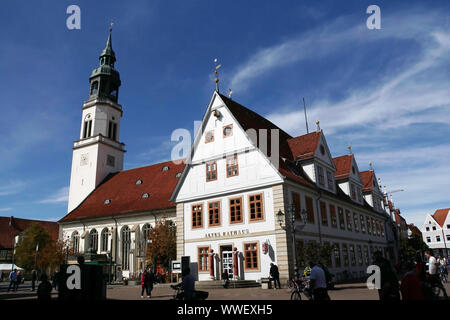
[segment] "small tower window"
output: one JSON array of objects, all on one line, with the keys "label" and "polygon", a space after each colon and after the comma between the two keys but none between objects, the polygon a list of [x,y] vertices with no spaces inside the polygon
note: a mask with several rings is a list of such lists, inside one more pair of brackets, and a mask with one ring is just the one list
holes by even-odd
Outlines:
[{"label": "small tower window", "polygon": [[99,85],[98,81],[94,81],[91,86],[91,87],[90,95],[96,95],[98,92],[98,85]]},{"label": "small tower window", "polygon": [[162,171],[168,171],[169,169],[169,167],[168,166],[164,166],[162,169]]},{"label": "small tower window", "polygon": [[112,139],[112,140],[116,141],[117,135],[117,123],[113,122],[114,121],[109,121],[108,132],[108,138]]},{"label": "small tower window", "polygon": [[136,181],[136,185],[141,185],[143,181],[139,179],[139,180]]},{"label": "small tower window", "polygon": [[111,200],[110,199],[106,199],[104,202],[105,205],[106,203],[106,205],[111,203]]},{"label": "small tower window", "polygon": [[86,138],[91,137],[92,133],[92,120],[90,120],[90,115],[88,115],[85,120],[84,122],[83,133],[83,138]]},{"label": "small tower window", "polygon": [[142,194],[142,196],[143,199],[149,198],[150,194],[149,196],[149,193],[146,193]]}]

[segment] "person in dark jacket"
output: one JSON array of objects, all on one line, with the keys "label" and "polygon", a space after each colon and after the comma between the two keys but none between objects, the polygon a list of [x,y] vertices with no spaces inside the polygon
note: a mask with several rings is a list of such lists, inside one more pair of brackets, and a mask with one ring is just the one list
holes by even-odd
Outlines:
[{"label": "person in dark jacket", "polygon": [[151,269],[150,268],[147,272],[145,280],[146,283],[147,293],[148,298],[151,298],[151,294],[153,289],[153,286],[155,282],[155,276]]},{"label": "person in dark jacket", "polygon": [[38,287],[37,292],[37,296],[38,300],[43,301],[47,301],[51,300],[51,297],[52,285],[48,280],[48,278],[46,274],[44,272],[41,277],[41,282]]},{"label": "person in dark jacket", "polygon": [[35,285],[37,278],[37,272],[34,268],[32,271],[32,278],[31,276],[32,284],[32,291],[35,291]]},{"label": "person in dark jacket", "polygon": [[274,289],[277,289],[277,283],[278,285],[278,289],[282,289],[281,288],[279,277],[279,272],[278,268],[275,264],[271,263],[270,271],[270,275],[271,279],[272,280],[274,285]]},{"label": "person in dark jacket", "polygon": [[228,288],[229,282],[229,275],[227,270],[224,270],[223,275],[222,273],[223,286],[224,288]]},{"label": "person in dark jacket", "polygon": [[380,300],[400,300],[400,291],[398,279],[396,274],[389,260],[385,259],[382,255],[381,251],[376,251],[374,254],[374,264],[380,268],[381,280],[381,289],[379,289],[379,296]]}]

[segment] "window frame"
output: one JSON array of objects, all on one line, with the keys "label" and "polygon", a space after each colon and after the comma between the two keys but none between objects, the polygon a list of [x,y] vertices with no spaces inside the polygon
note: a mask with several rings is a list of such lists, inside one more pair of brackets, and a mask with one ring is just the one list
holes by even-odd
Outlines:
[{"label": "window frame", "polygon": [[[235,154],[234,155],[226,157],[226,174],[227,178],[238,176],[239,176],[239,169],[238,156],[239,155]],[[234,168],[235,170],[236,168],[236,173],[234,174],[229,174],[229,170],[231,170],[232,173]],[[234,164],[229,164],[229,160],[232,159],[234,160]]]},{"label": "window frame", "polygon": [[314,204],[313,200],[314,199],[308,196],[305,196],[305,205],[307,212],[307,223],[311,224],[315,224]]},{"label": "window frame", "polygon": [[[248,206],[249,212],[248,210],[249,216],[249,220],[250,222],[261,221],[265,219],[264,212],[264,200],[263,193],[258,193],[254,194],[249,194],[248,197]],[[255,218],[253,218],[251,217],[252,213],[252,209],[251,208],[252,204],[255,204],[255,211],[256,209],[256,203],[259,202],[261,203],[260,207],[261,213],[260,212],[261,217],[257,217],[256,210],[255,213]],[[255,200],[257,196],[260,196],[260,200],[259,201],[251,200],[251,197],[255,197]]]},{"label": "window frame", "polygon": [[[199,203],[197,204],[192,204],[191,207],[191,229],[198,229],[203,228],[203,203]],[[194,207],[200,207],[200,210],[195,210],[195,215],[196,213],[195,220],[197,223],[199,219],[201,224],[194,226]],[[200,217],[200,219],[197,218]]]},{"label": "window frame", "polygon": [[[229,223],[232,224],[236,224],[244,222],[244,214],[243,210],[244,206],[243,201],[243,196],[239,197],[230,198],[228,202],[229,204]],[[236,208],[237,206],[241,207],[239,208],[240,214],[239,212],[240,219],[238,220],[232,221],[232,208]],[[240,200],[240,201],[239,205],[233,204],[232,205],[231,201],[237,201],[235,200]],[[236,212],[235,215],[236,217]]]},{"label": "window frame", "polygon": [[319,207],[320,205],[321,219],[322,226],[326,226],[327,227],[329,226],[328,221],[328,215],[326,202],[322,201],[320,201]]},{"label": "window frame", "polygon": [[[209,143],[214,142],[215,138],[215,134],[214,130],[209,130],[205,132],[205,144]],[[207,139],[207,135],[210,133],[212,133],[212,138],[209,142]]]},{"label": "window frame", "polygon": [[[208,226],[210,227],[214,227],[221,226],[221,201],[219,200],[215,201],[211,201],[207,203],[208,209]],[[215,222],[211,223],[211,210],[213,210],[213,220],[216,220],[217,217],[217,222]],[[216,209],[215,207],[211,208],[211,205],[215,205],[218,204],[218,206]],[[217,210],[218,212],[216,213],[215,211]]]},{"label": "window frame", "polygon": [[[229,137],[233,136],[233,124],[231,124],[223,126],[222,131],[223,137],[224,139]],[[225,129],[229,127],[230,129],[231,127],[231,134],[227,136],[225,134]]]},{"label": "window frame", "polygon": [[[199,273],[208,273],[210,268],[209,262],[209,258],[210,246],[198,246],[197,249],[198,268],[197,268]],[[199,262],[203,261],[203,256],[205,259],[206,264],[205,262],[206,267],[205,269],[201,269],[202,264]],[[206,249],[206,253],[200,251],[203,249]]]},{"label": "window frame", "polygon": [[338,224],[336,212],[336,206],[332,204],[329,204],[330,214],[331,225],[332,227],[337,229],[338,228]]},{"label": "window frame", "polygon": [[[217,166],[217,161],[210,161],[205,163],[206,177],[206,182],[210,182],[218,180],[217,179],[217,171],[218,173]],[[208,166],[212,166],[213,164],[215,167],[215,169],[213,170],[208,170]],[[215,173],[215,178],[212,178],[212,174]],[[211,173],[211,175],[208,175],[208,173]]]},{"label": "window frame", "polygon": [[[244,252],[244,271],[250,271],[248,272],[255,271],[260,271],[260,263],[259,258],[260,260],[259,249],[259,243],[258,241],[254,242],[253,241],[251,242],[247,242],[243,243]],[[250,252],[257,254],[256,255],[256,267],[248,267],[247,264],[247,253]],[[247,250],[247,246],[249,245],[254,245],[257,247],[253,250]],[[253,264],[253,259],[251,259],[251,260]]]}]

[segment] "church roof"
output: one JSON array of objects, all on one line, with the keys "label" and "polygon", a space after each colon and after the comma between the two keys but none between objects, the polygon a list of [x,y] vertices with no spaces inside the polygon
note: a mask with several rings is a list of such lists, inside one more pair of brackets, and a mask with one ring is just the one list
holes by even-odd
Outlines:
[{"label": "church roof", "polygon": [[374,174],[373,170],[366,170],[368,171],[364,171],[360,172],[360,175],[363,182],[363,191],[372,191],[373,187],[373,182]]},{"label": "church roof", "polygon": [[336,180],[340,180],[348,178],[350,175],[351,170],[353,161],[353,154],[348,154],[350,155],[345,155],[333,158],[334,163],[336,168],[335,175]]},{"label": "church roof", "polygon": [[[179,180],[179,173],[183,172],[185,165],[182,160],[180,164],[175,164],[171,161],[168,161],[147,166],[123,171],[109,175],[102,184],[101,184],[76,208],[60,220],[59,223],[89,218],[105,217],[154,210],[171,208],[176,205],[169,200],[174,189]],[[148,193],[148,197],[142,196]]]},{"label": "church roof", "polygon": [[436,210],[434,214],[432,215],[435,221],[442,227],[443,227],[448,214],[450,210],[450,208],[446,208],[444,209],[440,209]]},{"label": "church roof", "polygon": [[49,232],[52,240],[57,241],[59,232],[59,227],[58,223],[54,222],[37,220],[24,219],[18,218],[12,216],[10,217],[0,217],[0,248],[8,249],[12,249],[14,245],[14,237],[23,232],[34,223],[38,224]]}]

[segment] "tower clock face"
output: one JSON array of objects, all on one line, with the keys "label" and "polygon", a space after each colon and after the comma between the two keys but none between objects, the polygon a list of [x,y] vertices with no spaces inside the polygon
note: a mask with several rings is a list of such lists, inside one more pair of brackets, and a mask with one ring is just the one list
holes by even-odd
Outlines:
[{"label": "tower clock face", "polygon": [[82,154],[81,156],[80,165],[83,166],[88,164],[88,154]]}]

